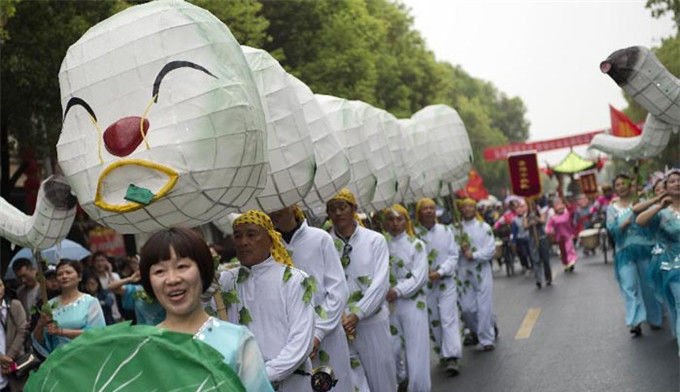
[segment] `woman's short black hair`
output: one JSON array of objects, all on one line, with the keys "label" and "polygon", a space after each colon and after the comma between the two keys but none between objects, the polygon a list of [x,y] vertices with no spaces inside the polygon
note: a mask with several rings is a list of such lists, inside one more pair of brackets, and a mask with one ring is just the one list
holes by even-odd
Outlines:
[{"label": "woman's short black hair", "polygon": [[632,181],[632,177],[629,175],[625,173],[619,173],[618,175],[617,173],[612,182],[612,187],[613,189],[616,182],[619,178],[623,178],[629,180],[627,181]]},{"label": "woman's short black hair", "polygon": [[83,271],[83,267],[81,262],[77,260],[67,259],[61,259],[59,263],[57,265],[55,271],[59,272],[58,271],[61,267],[69,265],[77,272],[78,276],[82,277]]},{"label": "woman's short black hair", "polygon": [[174,249],[175,254],[179,257],[186,257],[192,259],[197,265],[201,278],[204,292],[208,289],[213,280],[215,272],[214,267],[214,263],[209,249],[205,241],[193,230],[185,228],[168,228],[160,231],[152,235],[143,246],[140,253],[141,259],[139,268],[141,283],[147,293],[153,298],[155,298],[151,285],[149,273],[151,266],[161,261],[170,259],[170,248]]},{"label": "woman's short black hair", "polygon": [[97,284],[97,290],[98,292],[102,290],[103,288],[99,279],[97,275],[94,273],[90,271],[86,270],[83,274],[82,279],[80,283],[80,288],[79,288],[81,292],[88,292],[85,290],[87,282],[89,279],[93,279]]}]

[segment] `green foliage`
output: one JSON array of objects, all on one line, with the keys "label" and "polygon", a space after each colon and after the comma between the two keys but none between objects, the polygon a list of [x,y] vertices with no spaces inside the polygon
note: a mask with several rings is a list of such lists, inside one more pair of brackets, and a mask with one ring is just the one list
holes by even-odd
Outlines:
[{"label": "green foliage", "polygon": [[650,10],[653,17],[658,18],[670,13],[676,25],[676,29],[680,27],[680,2],[677,0],[647,0],[645,6]]},{"label": "green foliage", "polygon": [[355,369],[361,366],[360,360],[356,357],[351,357],[350,360],[350,365],[352,369]]},{"label": "green foliage", "polygon": [[363,298],[363,294],[362,291],[358,290],[353,292],[349,295],[348,302],[349,303],[355,303],[362,299]]},{"label": "green foliage", "polygon": [[364,286],[370,286],[372,282],[372,280],[369,276],[365,275],[362,275],[357,278],[361,285],[362,284]]},{"label": "green foliage", "polygon": [[316,293],[317,289],[317,282],[313,276],[308,276],[300,283],[304,289],[302,300],[307,304],[311,303],[312,296]]},{"label": "green foliage", "polygon": [[237,283],[241,283],[246,280],[249,276],[250,274],[247,268],[246,267],[243,267],[239,268],[237,279]]},{"label": "green foliage", "polygon": [[328,315],[326,311],[322,306],[318,305],[315,308],[315,312],[316,312],[320,319],[324,320],[328,318]]},{"label": "green foliage", "polygon": [[237,291],[235,289],[225,292],[221,292],[221,295],[224,302],[227,306],[233,304],[241,303],[240,302]]},{"label": "green foliage", "polygon": [[240,44],[255,47],[260,47],[266,42],[271,40],[266,31],[269,26],[268,20],[261,14],[262,4],[257,0],[232,0],[228,1],[218,0],[188,0],[193,4],[206,9],[227,25],[234,36]]},{"label": "green foliage", "polygon": [[244,325],[246,325],[252,322],[252,318],[250,314],[248,309],[246,307],[242,307],[240,311],[239,312],[239,324]]}]

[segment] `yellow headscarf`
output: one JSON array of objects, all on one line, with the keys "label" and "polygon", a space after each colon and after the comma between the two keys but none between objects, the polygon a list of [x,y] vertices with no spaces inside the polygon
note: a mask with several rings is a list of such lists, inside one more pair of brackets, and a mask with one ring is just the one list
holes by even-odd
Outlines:
[{"label": "yellow headscarf", "polygon": [[[334,200],[342,200],[348,202],[358,208],[358,204],[355,197],[351,191],[347,188],[343,188],[334,196],[329,200],[328,200],[327,204]],[[364,225],[356,212],[355,212],[353,217],[357,221],[359,225],[364,226]]]},{"label": "yellow headscarf", "polygon": [[232,227],[235,228],[239,225],[244,224],[254,224],[265,229],[272,242],[271,254],[275,261],[288,266],[293,266],[292,259],[283,244],[281,234],[275,230],[272,222],[268,215],[261,211],[257,210],[249,210],[234,220]]},{"label": "yellow headscarf", "polygon": [[434,200],[430,198],[422,198],[417,202],[416,207],[416,219],[420,221],[420,212],[422,208],[423,207],[427,204],[431,204],[436,206],[436,204]]},{"label": "yellow headscarf", "polygon": [[[473,199],[468,197],[468,198],[456,200],[456,205],[459,210],[461,210],[464,205],[471,205],[476,207],[477,206],[477,202]],[[482,221],[483,221],[483,219],[479,212],[476,212],[475,216],[477,220]]]},{"label": "yellow headscarf", "polygon": [[303,222],[306,218],[303,211],[301,209],[298,205],[295,205],[294,208],[294,213],[296,218],[299,222]]},{"label": "yellow headscarf", "polygon": [[405,230],[408,235],[415,238],[415,234],[409,214],[406,208],[399,204],[394,204],[389,208],[385,209],[385,213],[387,214],[395,212],[404,216],[406,220],[406,226]]}]

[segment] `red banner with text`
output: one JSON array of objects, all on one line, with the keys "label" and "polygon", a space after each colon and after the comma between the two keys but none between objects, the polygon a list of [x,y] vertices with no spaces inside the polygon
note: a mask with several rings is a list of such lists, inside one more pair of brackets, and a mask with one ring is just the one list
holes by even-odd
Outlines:
[{"label": "red banner with text", "polygon": [[542,193],[539,170],[536,151],[528,152],[509,155],[507,159],[508,163],[513,194],[523,197],[535,197]]}]

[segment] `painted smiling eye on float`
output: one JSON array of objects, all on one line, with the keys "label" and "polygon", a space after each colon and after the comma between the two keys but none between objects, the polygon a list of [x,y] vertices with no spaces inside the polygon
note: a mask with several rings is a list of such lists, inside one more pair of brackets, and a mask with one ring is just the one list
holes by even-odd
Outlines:
[{"label": "painted smiling eye on float", "polygon": [[265,187],[267,154],[264,113],[253,79],[240,47],[226,26],[207,11],[184,2],[157,1],[129,8],[95,25],[67,50],[59,75],[64,120],[57,148],[59,163],[84,210],[94,219],[122,233],[149,232],[176,225],[195,226],[206,223],[244,205]]}]

